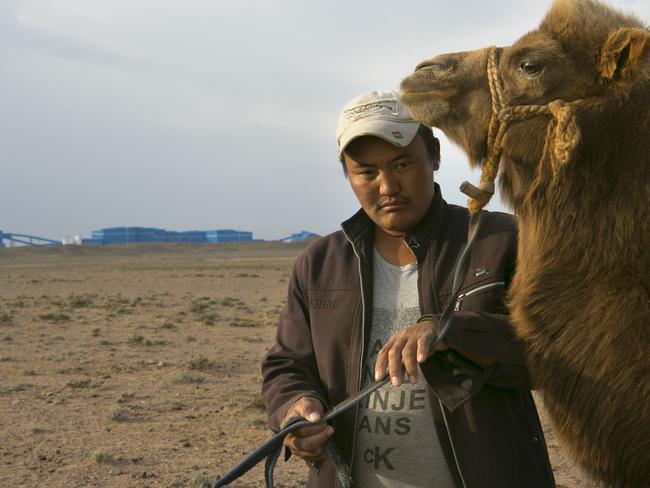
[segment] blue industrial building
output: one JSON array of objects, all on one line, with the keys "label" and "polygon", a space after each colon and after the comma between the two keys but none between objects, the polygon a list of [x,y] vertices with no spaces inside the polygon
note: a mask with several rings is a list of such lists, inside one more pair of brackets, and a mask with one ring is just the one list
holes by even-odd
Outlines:
[{"label": "blue industrial building", "polygon": [[206,238],[207,243],[218,243],[237,242],[252,241],[253,239],[252,232],[244,231],[240,231],[229,229],[222,230],[211,230],[205,232]]},{"label": "blue industrial building", "polygon": [[[144,243],[179,243],[208,244],[246,242],[260,242],[253,239],[253,233],[249,231],[242,231],[233,229],[180,231],[170,231],[158,228],[140,227],[112,227],[92,231],[91,238],[82,238],[75,236],[73,241],[66,237],[62,241],[29,235],[0,231],[0,248],[6,247],[6,243],[10,245],[31,245],[48,246],[66,244],[100,245],[111,244]],[[282,242],[295,242],[320,237],[319,235],[304,230],[278,240]]]},{"label": "blue industrial building", "polygon": [[220,230],[196,231],[169,231],[157,228],[137,227],[113,227],[92,231],[91,239],[82,239],[82,244],[115,244],[138,243],[204,243],[249,242],[253,240],[252,232],[228,229]]},{"label": "blue industrial building", "polygon": [[206,243],[206,231],[185,231],[181,232],[173,231],[167,231],[167,242],[188,243]]},{"label": "blue industrial building", "polygon": [[168,242],[166,231],[162,229],[139,227],[115,227],[111,228],[106,228],[99,230],[92,231],[92,239],[84,241],[95,241],[102,244],[127,243],[145,242],[149,243],[158,242]]}]

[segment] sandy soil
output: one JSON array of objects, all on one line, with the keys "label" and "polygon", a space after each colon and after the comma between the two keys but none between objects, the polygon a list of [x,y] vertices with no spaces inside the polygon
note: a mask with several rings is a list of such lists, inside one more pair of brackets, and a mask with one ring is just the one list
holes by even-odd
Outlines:
[{"label": "sandy soil", "polygon": [[[202,487],[268,437],[259,391],[259,360],[273,340],[276,317],[283,304],[290,267],[305,244],[263,244],[203,246],[179,245],[0,249],[0,486],[5,487]],[[591,486],[558,444],[540,406],[558,485],[568,488]],[[306,467],[297,459],[277,467],[277,484],[281,487],[303,487]],[[245,487],[264,486],[261,466],[232,486]]]}]

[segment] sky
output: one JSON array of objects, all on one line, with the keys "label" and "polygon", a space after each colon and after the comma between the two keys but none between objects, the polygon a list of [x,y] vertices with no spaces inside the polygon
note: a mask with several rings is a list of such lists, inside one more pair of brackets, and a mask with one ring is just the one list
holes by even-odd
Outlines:
[{"label": "sky", "polygon": [[[335,129],[340,108],[361,91],[396,88],[421,60],[443,53],[509,44],[539,23],[551,1],[414,0],[399,2],[381,0],[313,2],[294,0],[0,0],[0,230],[57,238],[69,235],[89,236],[92,229],[115,226],[144,226],[180,230],[232,228],[254,232],[254,238],[277,239],[303,229],[322,234],[334,231],[359,208],[337,160]],[[463,205],[466,199],[457,189],[462,180],[478,181],[478,174],[470,172],[464,155],[437,131],[442,143],[442,166],[436,177],[447,201]],[[609,3],[650,23],[650,3],[646,0],[616,0]],[[505,209],[497,200],[490,208]]]}]

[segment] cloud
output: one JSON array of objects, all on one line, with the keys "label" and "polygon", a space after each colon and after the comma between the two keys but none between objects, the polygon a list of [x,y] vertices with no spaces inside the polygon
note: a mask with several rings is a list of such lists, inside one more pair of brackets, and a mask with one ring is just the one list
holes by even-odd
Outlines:
[{"label": "cloud", "polygon": [[[301,228],[323,233],[332,230],[357,207],[335,158],[334,130],[340,106],[361,91],[395,88],[420,60],[439,53],[509,43],[536,26],[549,4],[548,0],[488,2],[478,0],[389,2],[385,0],[314,2],[291,0],[241,2],[237,0],[1,0],[0,5],[0,97],[3,101],[3,116],[0,120],[0,145],[4,199],[25,202],[10,212],[0,206],[0,229],[57,235],[87,233],[94,228],[111,225],[156,225],[175,229],[237,227],[253,230],[260,237],[279,237]],[[463,154],[443,141],[443,166],[438,178],[448,199],[461,204],[465,199],[456,189],[461,180],[476,177],[469,172]],[[620,0],[615,5],[650,19],[648,1]]]}]

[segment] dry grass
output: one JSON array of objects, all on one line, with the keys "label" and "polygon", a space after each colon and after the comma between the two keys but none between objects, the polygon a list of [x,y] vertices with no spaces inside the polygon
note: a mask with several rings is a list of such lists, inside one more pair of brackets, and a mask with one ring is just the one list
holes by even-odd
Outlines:
[{"label": "dry grass", "polygon": [[197,384],[205,382],[205,378],[201,376],[195,375],[188,372],[182,372],[177,375],[172,379],[172,383],[179,384]]},{"label": "dry grass", "polygon": [[14,319],[14,314],[13,310],[2,307],[1,309],[0,307],[0,325],[9,325],[13,323]]},{"label": "dry grass", "polygon": [[249,319],[238,319],[240,320],[235,320],[231,321],[229,325],[232,327],[247,328],[253,328],[258,327],[261,325],[259,323]]},{"label": "dry grass", "polygon": [[193,488],[210,488],[212,485],[210,481],[203,473],[199,473],[193,478],[191,486]]},{"label": "dry grass", "polygon": [[74,380],[67,383],[66,386],[75,389],[87,388],[91,386],[92,380],[88,379],[80,379],[78,380]]},{"label": "dry grass", "polygon": [[[260,391],[259,360],[275,338],[275,324],[286,297],[286,279],[295,258],[305,245],[258,244],[247,246],[130,246],[0,250],[0,412],[9,422],[0,422],[0,486],[100,486],[110,488],[203,487],[268,437]],[[276,469],[276,485],[288,488],[303,486],[308,468],[295,457]],[[586,488],[566,458],[555,456],[559,485],[575,488]],[[251,488],[264,487],[261,466],[240,480],[236,486]],[[554,453],[560,452],[556,441],[547,437]]]},{"label": "dry grass", "polygon": [[112,410],[110,413],[110,420],[114,421],[115,422],[126,422],[130,420],[131,420],[131,416],[127,410],[120,408],[119,408]]},{"label": "dry grass", "polygon": [[92,453],[92,459],[95,463],[100,464],[115,464],[115,460],[113,456],[109,453],[101,450],[98,450]]},{"label": "dry grass", "polygon": [[208,371],[215,369],[216,363],[203,356],[199,356],[188,361],[186,365],[187,369],[191,370]]},{"label": "dry grass", "polygon": [[74,308],[85,308],[93,306],[97,295],[83,294],[71,294],[68,298],[68,303],[69,307]]},{"label": "dry grass", "polygon": [[71,318],[69,315],[62,313],[53,313],[48,313],[39,315],[39,319],[45,321],[58,323],[63,322],[67,322],[71,320]]}]

